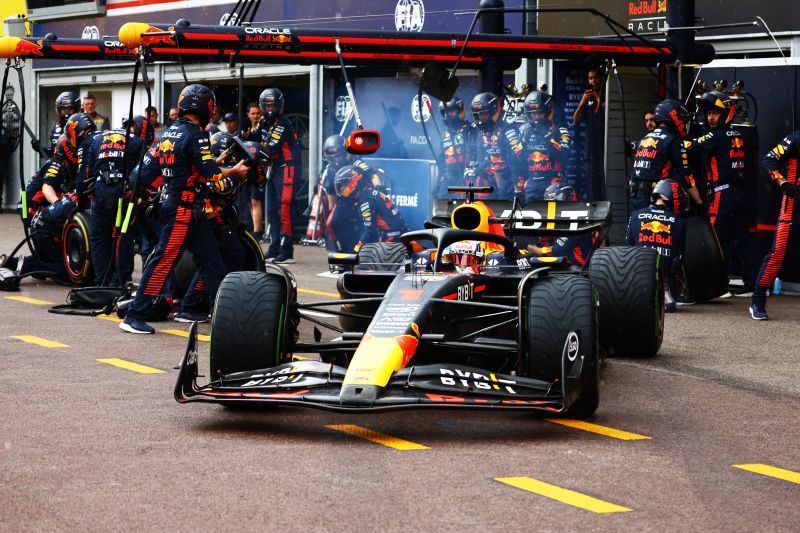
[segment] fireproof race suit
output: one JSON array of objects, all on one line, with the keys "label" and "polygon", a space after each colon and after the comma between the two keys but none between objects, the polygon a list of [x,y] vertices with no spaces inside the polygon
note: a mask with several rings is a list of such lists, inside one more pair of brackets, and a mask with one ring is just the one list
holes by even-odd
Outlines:
[{"label": "fireproof race suit", "polygon": [[465,121],[455,129],[448,126],[442,134],[441,143],[443,170],[436,196],[438,198],[448,197],[447,186],[455,186],[464,185],[464,170],[468,160],[467,151],[468,145],[469,123]]},{"label": "fireproof race suit", "polygon": [[685,251],[685,230],[684,223],[681,217],[660,206],[651,205],[634,212],[629,219],[626,239],[628,245],[650,248],[659,253],[665,274],[665,281],[673,299],[679,295],[679,284],[681,262]]},{"label": "fireproof race suit", "polygon": [[514,188],[519,176],[523,175],[521,164],[523,148],[516,129],[507,126],[502,122],[498,122],[485,129],[473,127],[471,134],[477,136],[477,147],[476,160],[478,164],[478,169],[486,171],[493,176],[495,191],[490,197],[498,199],[511,199],[514,195]]},{"label": "fireproof race suit", "polygon": [[388,196],[374,188],[368,187],[359,191],[357,201],[363,222],[363,226],[359,240],[355,247],[356,252],[365,244],[372,242],[396,242],[401,234],[408,230],[401,214]]},{"label": "fireproof race suit", "polygon": [[553,123],[542,125],[533,125],[525,123],[520,131],[523,153],[527,163],[527,172],[522,180],[518,184],[517,191],[523,191],[523,204],[542,199],[546,188],[551,184],[563,178],[563,167],[568,157],[571,146],[571,139],[568,129],[564,127],[558,127]]},{"label": "fireproof race suit", "polygon": [[688,153],[683,142],[668,129],[664,127],[659,127],[643,137],[639,144],[634,157],[633,170],[631,181],[631,194],[629,203],[631,210],[637,210],[646,207],[650,202],[652,190],[656,183],[663,179],[675,179],[685,190],[695,186],[695,181],[688,160]]}]

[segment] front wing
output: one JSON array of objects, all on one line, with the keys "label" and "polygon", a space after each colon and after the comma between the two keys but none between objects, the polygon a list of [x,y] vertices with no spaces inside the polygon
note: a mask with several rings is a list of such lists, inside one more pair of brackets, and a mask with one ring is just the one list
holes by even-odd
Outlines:
[{"label": "front wing", "polygon": [[524,410],[540,411],[551,414],[564,412],[577,397],[576,389],[580,368],[574,368],[563,382],[551,382],[494,373],[475,368],[456,365],[429,365],[408,367],[398,371],[371,405],[349,405],[339,397],[346,371],[343,367],[316,361],[303,360],[283,364],[272,368],[229,374],[204,386],[197,386],[198,375],[196,325],[193,325],[175,388],[175,398],[179,403],[202,402],[227,404],[250,403],[304,407],[332,411],[353,413],[426,408]]}]

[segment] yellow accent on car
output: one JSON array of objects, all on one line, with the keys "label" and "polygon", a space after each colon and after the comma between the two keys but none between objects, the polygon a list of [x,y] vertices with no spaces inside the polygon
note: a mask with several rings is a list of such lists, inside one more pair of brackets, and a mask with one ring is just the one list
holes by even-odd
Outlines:
[{"label": "yellow accent on car", "polygon": [[403,352],[397,341],[390,337],[372,337],[362,341],[355,353],[344,380],[343,385],[376,385],[382,387],[386,385],[393,374],[402,367]]}]

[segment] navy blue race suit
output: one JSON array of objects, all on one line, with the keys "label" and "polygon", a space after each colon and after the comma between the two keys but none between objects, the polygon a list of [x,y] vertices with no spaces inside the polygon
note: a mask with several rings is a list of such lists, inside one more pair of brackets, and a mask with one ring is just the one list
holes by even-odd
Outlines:
[{"label": "navy blue race suit", "polygon": [[468,160],[468,156],[467,151],[469,146],[468,141],[470,124],[464,120],[462,124],[455,128],[448,126],[442,134],[441,143],[441,149],[443,157],[442,162],[443,167],[438,189],[436,193],[436,198],[454,197],[448,193],[448,186],[464,186],[464,170]]},{"label": "navy blue race suit", "polygon": [[523,155],[527,164],[527,172],[517,185],[517,192],[523,192],[523,203],[543,199],[546,188],[551,184],[563,179],[564,166],[568,158],[571,147],[571,139],[568,129],[564,127],[558,127],[553,123],[546,125],[533,125],[526,123],[520,129],[521,140],[523,148]]},{"label": "navy blue race suit", "polygon": [[516,129],[498,121],[486,130],[476,126],[472,126],[470,134],[478,139],[470,139],[470,143],[477,141],[477,150],[475,156],[479,171],[486,171],[493,177],[495,192],[488,198],[511,200],[514,195],[514,188],[519,176],[523,175],[521,160],[523,155],[523,147]]},{"label": "navy blue race suit", "polygon": [[398,209],[388,196],[374,188],[368,187],[360,190],[356,199],[363,223],[359,240],[354,249],[358,252],[364,244],[372,242],[397,242],[400,235],[409,231]]},{"label": "navy blue race suit", "polygon": [[[336,203],[330,212],[326,221],[326,226],[329,248],[337,252],[348,253],[353,250],[358,242],[362,227],[361,216],[358,208],[358,204],[355,198],[344,198],[336,194],[334,180],[337,170],[348,163],[345,159],[338,167],[329,163],[323,176],[323,187],[329,195],[336,195]],[[368,164],[361,159],[357,159],[350,164],[360,171],[366,180],[371,180],[375,172]]]},{"label": "navy blue race suit", "polygon": [[292,207],[300,181],[300,143],[290,121],[285,115],[281,114],[271,124],[265,121],[257,134],[250,140],[259,140],[272,160],[272,169],[267,181],[267,213],[270,241],[266,256],[272,258],[282,255],[292,258],[294,245]]},{"label": "navy blue race suit", "polygon": [[689,163],[687,150],[682,140],[675,135],[667,127],[659,127],[644,136],[639,144],[634,157],[633,168],[630,185],[631,191],[629,206],[631,210],[641,209],[650,204],[652,191],[656,183],[663,179],[675,179],[685,190],[695,186],[695,181]]},{"label": "navy blue race suit", "polygon": [[[130,136],[126,142],[126,130],[112,130],[96,134],[82,159],[78,175],[95,182],[92,199],[92,221],[90,231],[90,245],[96,285],[118,286],[129,279],[120,279],[115,267],[111,262],[119,254],[114,252],[115,223],[123,188],[127,175],[134,166],[140,154],[142,142],[138,137]],[[128,144],[126,161],[126,144]],[[109,277],[106,272],[112,272]]]},{"label": "navy blue race suit", "polygon": [[54,154],[57,148],[58,142],[59,144],[59,139],[64,132],[64,128],[66,124],[68,116],[66,117],[60,117],[52,127],[49,138],[50,142],[50,146],[48,152],[51,156]]},{"label": "navy blue race suit", "polygon": [[629,220],[626,239],[628,245],[650,248],[659,253],[662,267],[665,274],[665,282],[673,298],[679,297],[681,263],[685,252],[685,226],[682,218],[661,206],[651,205],[633,212]]},{"label": "navy blue race suit", "polygon": [[730,273],[730,260],[734,246],[742,265],[742,271],[745,288],[749,289],[753,288],[755,272],[749,245],[749,222],[747,214],[747,192],[744,180],[745,154],[743,136],[736,128],[728,125],[712,129],[691,143],[690,149],[700,151],[703,155],[704,175],[707,195],[710,199],[707,213],[711,224],[715,229],[723,254],[726,266],[726,274]]},{"label": "navy blue race suit", "polygon": [[146,265],[134,300],[126,317],[144,321],[155,298],[160,295],[169,275],[173,272],[176,262],[185,249],[189,249],[194,255],[210,301],[214,300],[218,288],[225,274],[225,268],[209,222],[202,212],[205,197],[211,183],[222,181],[222,172],[217,166],[211,153],[208,133],[201,129],[196,123],[185,117],[181,117],[162,133],[159,145],[159,164],[164,181],[162,197],[159,211],[161,230],[158,244]]},{"label": "navy blue race suit", "polygon": [[[783,194],[771,250],[764,258],[758,272],[753,293],[753,304],[765,305],[766,299],[766,292],[779,274],[784,260],[787,247],[790,240],[796,244],[798,237],[796,227],[800,222],[795,205],[798,198],[787,192]],[[800,179],[798,179],[798,159],[800,159],[800,131],[795,131],[787,136],[764,156],[761,161],[762,166],[776,183],[781,183],[785,182],[796,187],[800,186]]]}]

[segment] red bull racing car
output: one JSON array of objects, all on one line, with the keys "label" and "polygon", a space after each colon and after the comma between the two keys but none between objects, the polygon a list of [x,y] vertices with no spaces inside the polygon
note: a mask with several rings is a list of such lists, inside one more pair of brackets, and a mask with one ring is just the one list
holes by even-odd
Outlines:
[{"label": "red bull racing car", "polygon": [[[277,265],[268,265],[267,271],[230,273],[219,288],[212,325],[208,384],[198,385],[197,329],[193,328],[174,392],[178,402],[213,402],[231,406],[247,403],[300,406],[346,412],[366,412],[415,408],[455,408],[525,410],[583,418],[591,416],[599,404],[599,357],[602,352],[651,357],[658,351],[663,333],[663,282],[655,253],[644,248],[600,247],[611,221],[610,202],[535,202],[522,208],[501,201],[490,205],[469,200],[451,207],[450,217],[434,217],[424,230],[405,233],[400,244],[375,243],[367,254],[332,256],[331,261],[350,266],[337,282],[341,300],[298,302],[293,274]],[[580,268],[563,257],[537,257],[518,248],[525,238],[594,235],[589,260]],[[301,339],[300,324],[305,320],[313,326],[309,339]],[[402,265],[392,262],[401,248]],[[322,329],[334,332],[324,340]]]}]

